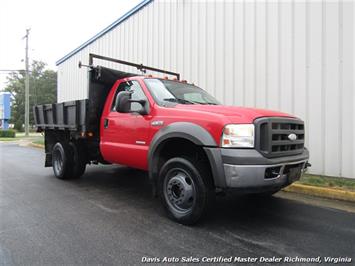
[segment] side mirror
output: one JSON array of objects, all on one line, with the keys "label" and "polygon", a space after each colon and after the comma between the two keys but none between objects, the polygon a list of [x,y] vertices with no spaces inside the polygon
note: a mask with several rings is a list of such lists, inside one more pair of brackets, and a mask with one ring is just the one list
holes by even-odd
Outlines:
[{"label": "side mirror", "polygon": [[148,111],[146,105],[147,107],[147,101],[145,100],[129,100],[130,103],[138,103],[140,104],[142,108],[139,110],[134,112],[141,114],[139,115],[144,115],[148,114]]},{"label": "side mirror", "polygon": [[130,105],[131,107],[130,101],[131,97],[131,93],[127,91],[122,91],[117,94],[115,102],[115,110],[118,112],[125,113],[129,113],[130,111]]},{"label": "side mirror", "polygon": [[[145,100],[131,100],[131,95],[132,93],[128,91],[122,91],[117,94],[115,104],[115,110],[118,112],[123,113],[127,113],[134,112],[144,115],[148,114],[147,107],[146,109],[147,103],[146,105],[147,101]],[[140,110],[136,111],[132,111],[131,108],[131,103],[139,103],[142,107]]]}]

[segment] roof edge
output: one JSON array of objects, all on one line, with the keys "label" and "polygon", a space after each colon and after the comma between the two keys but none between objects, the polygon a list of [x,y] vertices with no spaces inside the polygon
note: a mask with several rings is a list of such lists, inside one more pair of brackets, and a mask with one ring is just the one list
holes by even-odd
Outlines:
[{"label": "roof edge", "polygon": [[78,47],[60,59],[56,62],[56,66],[60,65],[62,63],[83,49],[89,45],[120,24],[131,16],[133,15],[148,4],[154,0],[144,0],[136,6],[134,7],[126,13],[111,24],[98,33]]}]

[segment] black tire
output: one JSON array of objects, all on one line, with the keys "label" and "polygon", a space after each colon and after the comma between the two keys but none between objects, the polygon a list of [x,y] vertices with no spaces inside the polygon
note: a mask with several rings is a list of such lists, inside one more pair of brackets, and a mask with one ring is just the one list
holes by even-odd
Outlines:
[{"label": "black tire", "polygon": [[211,174],[206,164],[199,162],[194,162],[190,159],[177,157],[169,160],[163,165],[159,174],[158,183],[159,194],[162,203],[167,212],[169,218],[182,224],[189,225],[195,224],[206,212],[210,206],[214,196]]},{"label": "black tire", "polygon": [[57,178],[62,179],[68,179],[72,178],[73,174],[73,167],[74,161],[72,149],[69,144],[62,142],[58,142],[53,146],[52,153],[52,165],[54,174]]},{"label": "black tire", "polygon": [[73,178],[78,178],[82,176],[85,172],[87,163],[85,150],[83,148],[79,143],[76,144],[72,142],[69,143],[73,153],[73,162],[74,160],[73,167],[73,172],[72,174]]}]

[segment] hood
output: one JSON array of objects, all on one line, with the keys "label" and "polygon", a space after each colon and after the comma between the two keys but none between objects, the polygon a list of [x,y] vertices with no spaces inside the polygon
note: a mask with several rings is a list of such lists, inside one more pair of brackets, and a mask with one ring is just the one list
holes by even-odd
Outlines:
[{"label": "hood", "polygon": [[232,106],[218,105],[188,105],[178,104],[174,108],[189,110],[194,110],[198,112],[202,112],[211,114],[212,113],[218,115],[224,116],[225,118],[229,118],[232,122],[249,123],[253,122],[256,118],[265,117],[289,117],[294,118],[294,116],[281,112],[263,109],[252,108]]}]

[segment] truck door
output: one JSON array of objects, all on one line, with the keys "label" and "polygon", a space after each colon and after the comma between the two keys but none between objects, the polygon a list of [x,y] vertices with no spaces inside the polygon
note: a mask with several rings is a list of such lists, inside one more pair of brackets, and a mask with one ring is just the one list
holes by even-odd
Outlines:
[{"label": "truck door", "polygon": [[121,82],[116,91],[112,101],[110,109],[107,115],[104,114],[102,118],[103,129],[102,130],[100,147],[103,157],[110,162],[129,166],[137,168],[146,169],[147,165],[147,158],[145,158],[145,152],[147,155],[148,148],[144,148],[145,141],[140,139],[142,132],[149,133],[150,123],[149,115],[143,116],[133,111],[138,110],[142,107],[139,103],[131,103],[131,113],[121,113],[116,111],[114,107],[115,100],[118,93],[123,90],[132,91],[132,99],[138,100],[141,99],[147,100],[147,99],[138,81],[133,80],[125,82]]},{"label": "truck door", "polygon": [[[135,117],[134,145],[134,155],[136,159],[136,166],[141,169],[148,170],[148,154],[151,136],[151,124],[152,116],[149,114],[145,115],[141,115],[137,113],[133,113]],[[132,100],[146,100],[148,105],[149,102],[141,86],[137,81],[137,86],[131,88],[134,90],[132,96]],[[131,111],[138,111],[143,107],[138,103],[131,103]]]}]

